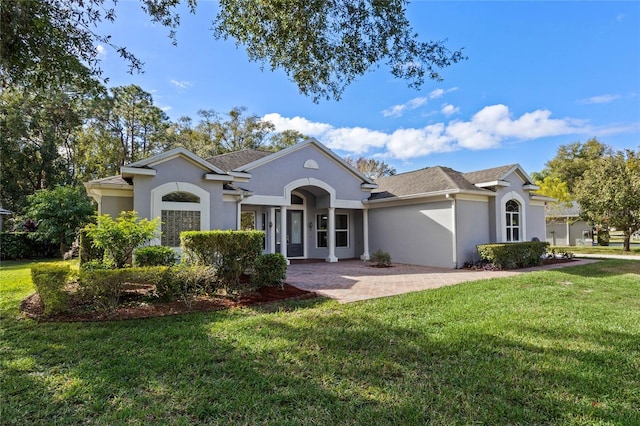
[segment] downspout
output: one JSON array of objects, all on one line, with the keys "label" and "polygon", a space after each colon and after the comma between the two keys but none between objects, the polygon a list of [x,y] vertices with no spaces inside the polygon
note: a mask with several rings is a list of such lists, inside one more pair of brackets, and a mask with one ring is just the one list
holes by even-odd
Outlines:
[{"label": "downspout", "polygon": [[452,204],[452,227],[453,225],[452,234],[453,260],[453,264],[454,270],[458,268],[457,244],[457,224],[456,205],[456,201],[455,197],[451,194],[446,194],[446,198],[451,200]]}]

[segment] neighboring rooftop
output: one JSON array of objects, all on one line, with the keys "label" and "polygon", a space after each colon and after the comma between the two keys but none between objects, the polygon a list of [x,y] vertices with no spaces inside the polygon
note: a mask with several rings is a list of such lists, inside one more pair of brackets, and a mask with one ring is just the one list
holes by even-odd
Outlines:
[{"label": "neighboring rooftop", "polygon": [[267,156],[273,154],[273,152],[264,151],[252,149],[243,150],[219,155],[206,159],[206,161],[226,172],[229,172],[235,170],[242,170],[242,167]]}]

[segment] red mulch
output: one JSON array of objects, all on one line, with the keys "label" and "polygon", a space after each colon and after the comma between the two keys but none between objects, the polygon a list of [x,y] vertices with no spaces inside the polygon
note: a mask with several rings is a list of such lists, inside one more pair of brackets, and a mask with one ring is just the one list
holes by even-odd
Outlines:
[{"label": "red mulch", "polygon": [[31,318],[43,321],[72,322],[85,321],[109,321],[146,318],[187,313],[201,311],[211,311],[260,305],[286,300],[296,300],[309,299],[317,297],[317,293],[309,292],[286,284],[282,287],[263,287],[235,298],[219,296],[198,296],[189,307],[181,301],[144,303],[139,301],[140,294],[124,294],[121,298],[121,304],[114,312],[104,313],[79,309],[72,309],[68,312],[53,316],[44,316],[43,307],[39,296],[36,292],[24,299],[21,305],[22,314]]}]

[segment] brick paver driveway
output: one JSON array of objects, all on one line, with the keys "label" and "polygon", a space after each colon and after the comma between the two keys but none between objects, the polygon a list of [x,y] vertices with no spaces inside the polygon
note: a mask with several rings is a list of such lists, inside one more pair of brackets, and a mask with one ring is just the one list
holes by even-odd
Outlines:
[{"label": "brick paver driveway", "polygon": [[514,271],[495,271],[459,270],[402,264],[396,264],[389,268],[380,268],[372,267],[370,263],[357,260],[342,260],[336,263],[311,263],[293,264],[288,267],[286,282],[291,285],[309,291],[346,303],[374,298],[391,296],[409,292],[432,289],[455,284],[489,278],[506,277],[541,269],[554,269],[559,267],[574,266],[593,262],[593,260],[579,260],[566,264],[558,264],[542,267],[530,268]]}]

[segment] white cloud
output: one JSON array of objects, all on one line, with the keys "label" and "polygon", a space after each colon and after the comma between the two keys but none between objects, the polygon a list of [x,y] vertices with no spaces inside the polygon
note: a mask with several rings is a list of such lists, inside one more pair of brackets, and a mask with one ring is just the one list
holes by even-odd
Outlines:
[{"label": "white cloud", "polygon": [[436,99],[442,97],[444,94],[452,92],[458,90],[457,86],[452,88],[448,89],[445,90],[440,88],[434,90],[429,93],[429,98],[432,99]]},{"label": "white cloud", "polygon": [[441,111],[444,115],[448,117],[452,115],[460,112],[460,108],[458,107],[454,107],[453,105],[449,104],[443,104]]},{"label": "white cloud", "polygon": [[180,89],[184,89],[188,88],[192,86],[192,83],[188,81],[180,81],[173,79],[171,79],[170,82],[174,85]]},{"label": "white cloud", "polygon": [[98,44],[95,49],[96,51],[96,55],[99,60],[103,60],[106,59],[107,53],[107,52],[105,47],[99,44]]},{"label": "white cloud", "polygon": [[619,96],[621,95],[604,94],[606,95],[595,96],[588,98],[580,100],[580,103],[587,104],[598,104],[609,103],[621,97]]},{"label": "white cloud", "polygon": [[167,111],[171,110],[173,108],[170,106],[165,106],[160,108],[161,110],[166,112]]},{"label": "white cloud", "polygon": [[398,117],[402,115],[405,111],[412,110],[418,108],[423,105],[427,102],[427,98],[423,97],[418,97],[412,99],[405,103],[400,105],[395,105],[389,108],[382,111],[383,116],[388,117]]},{"label": "white cloud", "polygon": [[371,150],[375,150],[377,155],[387,158],[406,159],[437,153],[463,149],[478,150],[494,148],[506,140],[529,140],[538,138],[568,134],[579,134],[588,133],[593,130],[584,122],[567,118],[561,119],[553,119],[549,110],[538,110],[523,114],[515,119],[507,106],[499,104],[485,107],[472,116],[469,121],[455,120],[445,123],[438,123],[419,128],[398,129],[390,133],[359,127],[334,128],[331,124],[314,122],[302,117],[287,118],[275,113],[265,115],[263,119],[273,122],[277,131],[292,129],[316,138],[332,149],[354,154],[366,154]]}]

